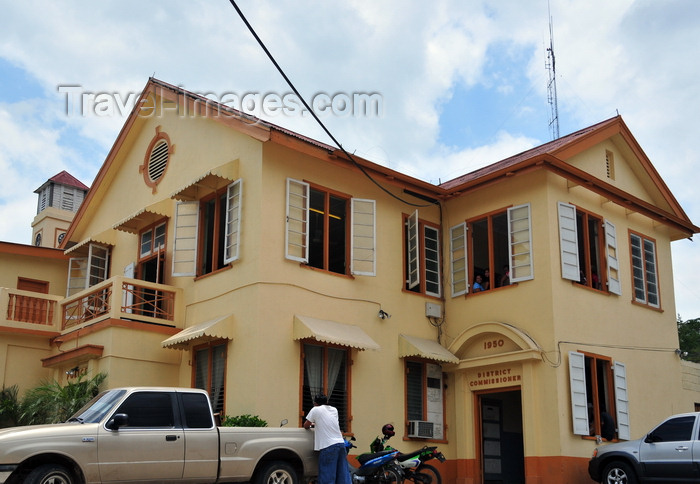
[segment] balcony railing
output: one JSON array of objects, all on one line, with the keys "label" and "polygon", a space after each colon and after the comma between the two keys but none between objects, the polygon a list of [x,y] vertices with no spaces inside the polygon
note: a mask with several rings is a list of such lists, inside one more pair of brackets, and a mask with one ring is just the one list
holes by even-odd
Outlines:
[{"label": "balcony railing", "polygon": [[0,288],[0,325],[28,329],[34,329],[44,331],[59,331],[58,307],[62,297],[15,289]]},{"label": "balcony railing", "polygon": [[115,276],[66,299],[62,303],[62,329],[66,329],[74,326],[109,318],[133,320],[171,325],[177,327],[176,321],[180,321],[182,298],[177,296],[182,292],[179,288],[119,276]]},{"label": "balcony railing", "polygon": [[171,326],[180,328],[184,319],[184,303],[182,295],[182,289],[120,276],[116,276],[67,298],[8,288],[0,288],[0,326],[27,330],[60,332],[66,329],[110,318],[139,321]]}]

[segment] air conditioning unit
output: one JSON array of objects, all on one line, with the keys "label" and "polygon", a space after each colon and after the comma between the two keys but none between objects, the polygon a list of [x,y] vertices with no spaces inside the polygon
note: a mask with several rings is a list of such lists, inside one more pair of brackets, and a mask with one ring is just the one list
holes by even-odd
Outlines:
[{"label": "air conditioning unit", "polygon": [[432,422],[416,420],[409,421],[408,434],[408,438],[432,438],[434,429],[434,423]]}]

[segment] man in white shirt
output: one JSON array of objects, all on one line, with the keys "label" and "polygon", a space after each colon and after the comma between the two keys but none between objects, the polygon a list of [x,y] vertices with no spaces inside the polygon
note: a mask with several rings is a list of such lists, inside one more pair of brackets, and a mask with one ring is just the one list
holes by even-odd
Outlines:
[{"label": "man in white shirt", "polygon": [[336,408],[327,404],[328,400],[324,394],[319,394],[314,397],[314,406],[307,414],[304,428],[310,429],[313,424],[315,430],[314,437],[314,449],[319,451],[319,469],[318,484],[349,484],[350,482],[346,456],[345,443],[340,429],[338,413]]}]

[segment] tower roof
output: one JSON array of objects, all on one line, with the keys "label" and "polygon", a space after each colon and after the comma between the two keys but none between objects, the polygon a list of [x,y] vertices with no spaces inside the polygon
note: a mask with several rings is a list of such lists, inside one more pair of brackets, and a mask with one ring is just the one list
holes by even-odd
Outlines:
[{"label": "tower roof", "polygon": [[58,184],[77,188],[86,191],[90,189],[77,179],[64,170],[50,178],[42,186],[38,188],[35,192],[36,193],[40,192],[48,183],[53,182],[54,184]]}]

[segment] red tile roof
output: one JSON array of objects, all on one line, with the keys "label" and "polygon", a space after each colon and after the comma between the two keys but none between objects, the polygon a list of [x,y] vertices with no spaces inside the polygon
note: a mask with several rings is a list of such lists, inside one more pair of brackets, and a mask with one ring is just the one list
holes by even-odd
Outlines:
[{"label": "red tile roof", "polygon": [[88,187],[74,177],[64,170],[49,179],[51,181],[58,184],[75,187],[80,189],[87,190],[90,188]]},{"label": "red tile roof", "polygon": [[500,161],[491,164],[456,178],[445,182],[439,186],[447,190],[487,175],[510,167],[516,165],[521,162],[546,154],[554,155],[563,148],[584,136],[601,128],[605,125],[615,121],[619,117],[614,117],[596,124],[564,136],[552,141],[530,149]]}]

